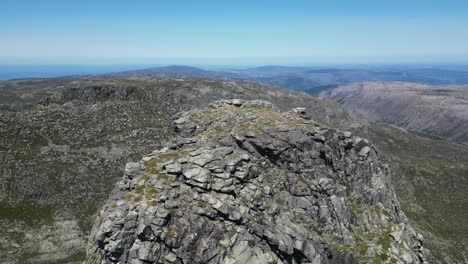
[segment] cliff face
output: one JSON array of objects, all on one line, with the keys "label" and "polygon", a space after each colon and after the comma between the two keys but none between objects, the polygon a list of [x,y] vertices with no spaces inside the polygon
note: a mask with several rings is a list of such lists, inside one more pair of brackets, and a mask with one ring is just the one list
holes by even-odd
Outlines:
[{"label": "cliff face", "polygon": [[[468,210],[462,210],[458,208],[468,208],[468,201],[466,194],[468,186],[468,85],[427,85],[415,83],[393,82],[387,83],[370,82],[344,85],[324,92],[319,96],[323,99],[330,99],[340,103],[345,108],[373,123],[364,128],[354,130],[364,137],[369,138],[378,146],[382,153],[381,158],[385,159],[400,172],[393,178],[396,192],[403,209],[414,225],[426,238],[426,247],[430,249],[434,258],[430,259],[431,263],[468,263]],[[380,123],[382,122],[392,124],[401,128]]]},{"label": "cliff face", "polygon": [[116,186],[112,196],[100,212],[94,224],[87,250],[87,263],[332,263],[424,263],[426,259],[420,236],[407,224],[390,183],[391,170],[379,161],[375,148],[366,140],[344,132],[318,125],[301,108],[291,112],[281,112],[265,101],[228,100],[216,102],[206,109],[182,113],[173,123],[179,138],[166,147],[143,158],[140,162],[127,164],[124,176]]}]

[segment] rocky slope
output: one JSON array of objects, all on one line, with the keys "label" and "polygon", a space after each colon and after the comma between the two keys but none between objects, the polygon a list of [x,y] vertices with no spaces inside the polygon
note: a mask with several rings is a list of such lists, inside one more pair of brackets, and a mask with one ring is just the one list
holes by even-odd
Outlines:
[{"label": "rocky slope", "polygon": [[401,128],[386,124],[378,123],[354,131],[364,137],[368,138],[379,147],[381,157],[392,166],[395,173],[392,181],[403,210],[412,223],[425,237],[425,246],[429,248],[434,258],[430,259],[430,263],[468,263],[468,211],[462,208],[468,208],[468,199],[466,199],[466,190],[468,190],[468,146],[450,141],[419,136],[420,134],[408,132]]},{"label": "rocky slope", "polygon": [[[358,134],[371,139],[381,150],[387,162],[391,164],[399,171],[394,179],[398,197],[405,211],[415,225],[428,239],[427,245],[435,257],[430,263],[466,263],[468,259],[468,237],[464,234],[468,232],[467,210],[459,210],[467,207],[466,191],[468,187],[468,145],[451,141],[446,137],[466,142],[468,131],[468,91],[466,86],[431,86],[412,83],[362,83],[343,86],[321,94],[321,97],[335,100],[350,110],[355,112],[375,123],[353,130]],[[398,126],[382,123],[377,121],[387,122]]]},{"label": "rocky slope", "polygon": [[209,108],[182,113],[173,123],[178,136],[174,142],[134,163],[127,163],[124,176],[117,184],[110,199],[101,210],[95,222],[87,251],[87,263],[424,263],[426,258],[420,236],[407,224],[390,182],[392,171],[378,159],[376,148],[367,140],[318,124],[301,109],[283,113],[264,101],[225,100],[212,104]]},{"label": "rocky slope", "polygon": [[398,82],[384,83],[371,82],[367,83],[358,83],[346,85],[321,93],[319,98],[337,101],[347,109],[352,111],[364,117],[371,122],[383,122],[390,123],[411,130],[439,136],[466,143],[468,143],[468,86],[433,86],[414,83],[404,83]]},{"label": "rocky slope", "polygon": [[173,137],[171,122],[174,114],[194,108],[207,106],[209,102],[222,98],[266,99],[273,102],[282,109],[289,109],[294,106],[305,106],[316,115],[318,121],[345,127],[359,126],[365,123],[349,114],[334,103],[322,102],[305,94],[263,85],[255,82],[189,78],[188,79],[130,75],[126,76],[35,79],[0,82],[0,262],[13,263],[71,263],[84,260],[85,239],[89,233],[95,213],[108,196],[114,183],[120,176],[126,162],[140,159],[143,154],[160,147]]}]

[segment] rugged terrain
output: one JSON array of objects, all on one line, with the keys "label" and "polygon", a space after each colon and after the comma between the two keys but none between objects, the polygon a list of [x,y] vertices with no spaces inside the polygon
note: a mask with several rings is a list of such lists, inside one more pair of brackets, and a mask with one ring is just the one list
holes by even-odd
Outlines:
[{"label": "rugged terrain", "polygon": [[[466,142],[468,133],[468,86],[433,86],[411,83],[359,83],[344,86],[322,93],[320,98],[336,100],[348,109],[374,123],[364,128],[358,128],[355,132],[372,139],[382,152],[385,159],[399,171],[396,175],[394,181],[397,193],[404,209],[411,220],[429,238],[427,245],[438,260],[442,260],[447,263],[465,263],[468,259],[468,234],[467,210],[468,206],[465,192],[468,188],[468,145],[451,141],[454,140]],[[386,122],[400,127],[390,125],[378,122]]]},{"label": "rugged terrain", "polygon": [[244,101],[235,99],[219,101],[202,110],[193,110],[182,114],[173,122],[178,140],[143,158],[141,162],[127,164],[124,177],[119,181],[111,197],[99,214],[95,222],[88,249],[87,263],[396,263],[426,263],[426,255],[420,237],[407,222],[391,185],[392,172],[387,165],[380,162],[375,148],[368,140],[318,124],[301,108],[291,112],[281,112],[265,101]]},{"label": "rugged terrain", "polygon": [[319,98],[333,100],[338,102],[347,109],[356,113],[372,122],[384,122],[396,125],[406,129],[447,138],[461,142],[468,143],[468,86],[433,86],[414,83],[408,83],[394,82],[386,83],[371,82],[346,85],[321,93]]},{"label": "rugged terrain", "polygon": [[35,79],[0,82],[0,262],[13,263],[29,263],[33,262],[54,263],[68,263],[84,259],[84,247],[95,213],[108,196],[115,182],[119,178],[126,162],[138,160],[142,155],[160,147],[172,138],[171,120],[177,112],[205,106],[216,99],[225,98],[265,99],[273,102],[283,110],[298,106],[306,107],[314,113],[318,121],[345,127],[360,126],[363,122],[349,114],[334,103],[322,102],[304,94],[247,81],[238,81],[203,79],[189,79],[133,75],[127,76]]},{"label": "rugged terrain", "polygon": [[189,78],[132,74],[107,76],[20,80],[0,82],[0,263],[70,263],[83,261],[85,244],[96,213],[110,193],[113,185],[121,176],[125,163],[139,160],[143,155],[161,147],[173,139],[171,122],[176,112],[205,107],[214,100],[226,98],[263,99],[274,103],[279,109],[289,110],[295,107],[305,107],[316,123],[352,131],[356,134],[373,140],[380,154],[392,167],[392,176],[397,196],[412,225],[427,238],[424,242],[435,258],[428,256],[430,263],[465,263],[468,258],[467,224],[465,195],[468,181],[467,146],[420,133],[407,132],[401,129],[383,124],[371,124],[348,113],[335,103],[321,101],[302,93],[260,84],[252,81],[236,81],[224,79]]}]

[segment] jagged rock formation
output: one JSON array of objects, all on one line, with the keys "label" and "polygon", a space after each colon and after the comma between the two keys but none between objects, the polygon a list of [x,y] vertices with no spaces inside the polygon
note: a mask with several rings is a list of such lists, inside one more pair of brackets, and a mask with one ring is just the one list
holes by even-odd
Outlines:
[{"label": "jagged rock formation", "polygon": [[[85,243],[76,243],[80,246],[67,247],[68,234],[75,233],[89,235],[95,213],[106,200],[128,161],[139,159],[144,154],[161,147],[173,136],[171,125],[174,114],[194,108],[205,107],[211,102],[223,98],[263,99],[273,102],[281,109],[289,109],[294,106],[308,107],[318,121],[338,126],[353,127],[366,122],[344,111],[337,103],[323,102],[305,94],[264,85],[254,82],[195,78],[189,79],[133,75],[129,76],[102,76],[70,78],[35,79],[0,82],[0,262],[11,263],[51,262],[66,263],[85,260]],[[52,216],[65,208],[76,221],[78,225],[66,225],[69,229],[55,227],[62,225]],[[43,234],[61,250],[53,249],[53,254],[43,254],[41,239],[29,239],[28,234]],[[49,226],[53,232],[44,232]]]},{"label": "jagged rock formation", "polygon": [[182,113],[173,123],[179,138],[166,147],[145,157],[139,162],[127,164],[124,176],[117,185],[112,196],[100,212],[95,222],[87,251],[87,263],[424,263],[426,253],[422,246],[421,237],[407,224],[390,183],[391,170],[379,161],[376,150],[368,141],[345,132],[318,125],[301,108],[291,112],[282,112],[263,101],[228,100],[215,103],[206,109]]}]

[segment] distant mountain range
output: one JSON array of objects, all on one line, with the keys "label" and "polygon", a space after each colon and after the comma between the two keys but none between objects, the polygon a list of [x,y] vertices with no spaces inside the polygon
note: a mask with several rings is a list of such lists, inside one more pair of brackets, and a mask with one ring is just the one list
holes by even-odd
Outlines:
[{"label": "distant mountain range", "polygon": [[145,68],[145,65],[66,65],[40,66],[28,65],[20,66],[0,65],[0,80],[41,77],[78,76],[85,76],[103,74],[110,76],[141,75],[150,75],[176,77],[182,78],[186,77],[225,78],[240,80],[253,80],[263,83],[306,92],[312,95],[318,95],[320,92],[334,88],[340,85],[358,82],[392,82],[396,81],[403,82],[412,82],[435,85],[468,84],[468,67],[458,66],[433,66],[429,67],[403,66],[341,66],[327,68],[321,67],[264,66],[259,67],[235,69],[230,68],[214,69],[205,69],[196,67],[177,65]]},{"label": "distant mountain range", "polygon": [[236,69],[205,70],[200,68],[185,66],[168,66],[166,67],[157,67],[139,70],[126,71],[116,74],[121,75],[135,74],[138,75],[162,75],[176,77],[192,77],[225,78],[255,80],[259,82],[296,90],[304,91],[312,95],[316,95],[323,91],[345,84],[360,82],[375,82],[379,81],[390,82],[411,82],[434,85],[463,84],[468,84],[468,71],[460,70],[429,68],[416,68],[400,67],[367,69],[361,68],[351,69],[303,67],[267,66],[252,68]]},{"label": "distant mountain range", "polygon": [[174,65],[175,66],[159,67],[155,67],[144,69],[138,70],[134,70],[118,73],[115,75],[129,75],[127,74],[136,75],[162,75],[174,77],[196,77],[219,78],[241,78],[245,76],[235,73],[231,73],[228,71],[206,70],[199,68],[195,67]]}]

